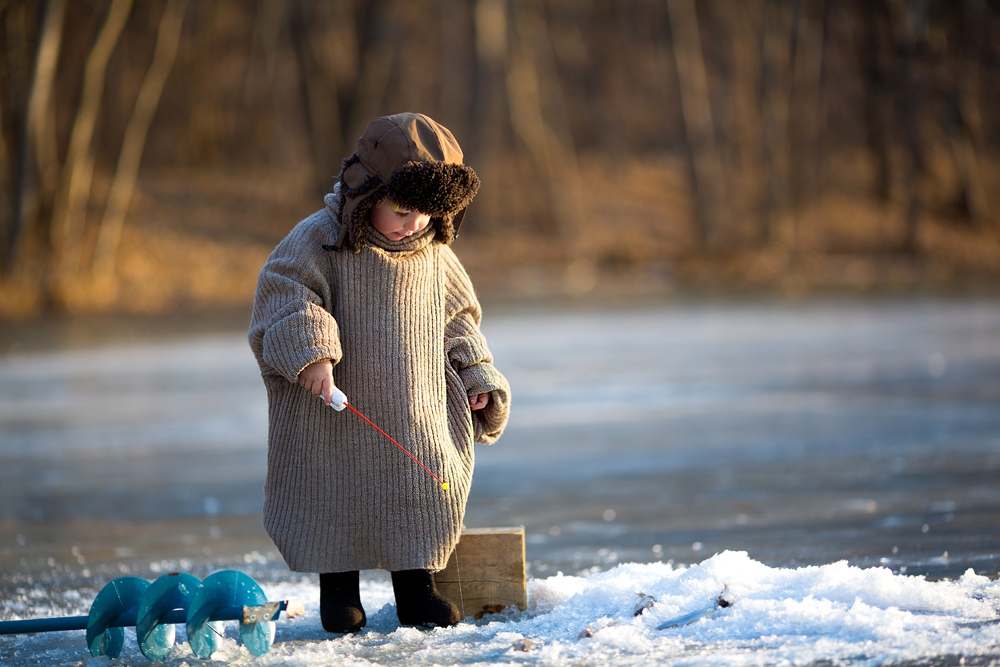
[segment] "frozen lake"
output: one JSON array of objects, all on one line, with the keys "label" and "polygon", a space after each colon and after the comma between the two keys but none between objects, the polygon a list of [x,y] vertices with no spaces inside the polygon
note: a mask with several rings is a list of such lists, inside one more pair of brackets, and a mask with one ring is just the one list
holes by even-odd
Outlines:
[{"label": "frozen lake", "polygon": [[[590,585],[597,604],[630,587],[621,578],[643,563],[650,587],[667,587],[725,564],[750,592],[756,579],[817,571],[852,581],[863,598],[883,566],[898,607],[918,577],[956,580],[969,569],[996,580],[1000,561],[1000,300],[875,299],[862,301],[766,302],[606,308],[599,310],[488,310],[484,327],[499,365],[511,382],[514,399],[509,429],[496,445],[480,448],[466,522],[469,527],[526,525],[532,586],[558,611],[561,570],[575,594]],[[92,592],[121,571],[150,577],[167,568],[203,573],[240,562],[257,576],[308,598],[316,586],[287,572],[259,524],[266,449],[266,399],[242,331],[87,344],[67,347],[26,343],[0,357],[0,587],[5,601],[0,618],[84,612],[90,599],[73,601],[77,586]],[[697,634],[703,650],[611,640],[637,649],[609,655],[623,665],[646,653],[677,664],[720,657],[717,640],[735,651],[753,632],[751,615],[736,635]],[[982,656],[1000,657],[994,634],[1000,595],[988,580],[965,577],[965,594],[991,603],[954,623],[973,623],[984,634],[956,639],[950,651],[988,641]],[[896,653],[889,645],[861,660],[853,648],[826,654],[807,638],[802,648],[769,655],[799,664],[827,660],[864,664],[929,658],[934,652]],[[0,663],[34,665],[29,656],[46,645],[41,637],[18,642],[0,637]],[[426,640],[427,664],[473,661]],[[382,577],[368,575],[371,599],[392,601]],[[527,652],[513,662],[560,663],[556,655]],[[784,585],[806,597],[818,594],[808,578]],[[75,664],[76,649],[66,649],[43,664]],[[535,619],[512,620],[510,629],[530,637]],[[370,632],[396,633],[390,611]],[[376,650],[365,659],[379,664],[393,662]],[[567,664],[591,655],[565,652]],[[830,564],[847,560],[850,577]],[[935,589],[942,601],[959,589]],[[301,664],[286,652],[283,664]]]}]

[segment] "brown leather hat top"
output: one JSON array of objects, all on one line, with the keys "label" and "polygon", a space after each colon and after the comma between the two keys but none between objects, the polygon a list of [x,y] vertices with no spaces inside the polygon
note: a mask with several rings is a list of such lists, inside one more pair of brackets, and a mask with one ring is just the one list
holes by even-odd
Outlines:
[{"label": "brown leather hat top", "polygon": [[463,152],[450,131],[429,117],[418,113],[402,113],[375,119],[369,123],[358,144],[357,151],[344,161],[340,179],[340,196],[337,213],[342,226],[337,245],[341,247],[348,234],[352,246],[357,250],[364,244],[368,229],[368,214],[372,208],[389,198],[407,209],[431,215],[437,228],[436,240],[449,244],[454,237],[457,225],[479,188],[479,179],[471,168],[463,164]]},{"label": "brown leather hat top", "polygon": [[[425,115],[416,113],[402,113],[375,119],[370,122],[359,142],[356,154],[360,162],[359,167],[388,181],[396,170],[408,162],[439,162],[463,164],[463,152],[449,130]],[[348,185],[356,188],[360,183],[348,175]]]}]

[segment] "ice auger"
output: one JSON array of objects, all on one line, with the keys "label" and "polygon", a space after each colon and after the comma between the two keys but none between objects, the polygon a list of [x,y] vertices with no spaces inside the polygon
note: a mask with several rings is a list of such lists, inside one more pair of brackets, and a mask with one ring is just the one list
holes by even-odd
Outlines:
[{"label": "ice auger", "polygon": [[123,647],[124,627],[134,626],[140,651],[151,660],[161,660],[167,657],[175,640],[175,624],[186,623],[187,637],[193,651],[199,658],[206,659],[221,647],[223,621],[239,620],[241,640],[251,654],[259,656],[268,652],[274,640],[275,622],[283,610],[289,619],[305,613],[302,602],[296,599],[269,602],[260,586],[248,575],[231,569],[213,573],[203,581],[189,574],[177,573],[165,574],[153,582],[133,576],[120,577],[110,582],[98,593],[87,616],[0,621],[0,635],[54,631],[85,630],[88,647],[92,656],[118,657]]}]

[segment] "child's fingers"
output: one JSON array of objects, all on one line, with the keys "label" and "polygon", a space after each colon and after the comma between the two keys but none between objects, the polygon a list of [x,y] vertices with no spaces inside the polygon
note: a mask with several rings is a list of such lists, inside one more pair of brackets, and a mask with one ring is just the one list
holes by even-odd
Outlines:
[{"label": "child's fingers", "polygon": [[[323,396],[325,387],[333,387],[332,368],[332,364],[328,361],[319,361],[309,365],[300,372],[298,379],[298,384],[315,396]],[[329,390],[325,395],[329,397]]]},{"label": "child's fingers", "polygon": [[488,404],[489,398],[489,393],[481,393],[469,397],[470,405],[470,410],[478,410],[484,408]]}]

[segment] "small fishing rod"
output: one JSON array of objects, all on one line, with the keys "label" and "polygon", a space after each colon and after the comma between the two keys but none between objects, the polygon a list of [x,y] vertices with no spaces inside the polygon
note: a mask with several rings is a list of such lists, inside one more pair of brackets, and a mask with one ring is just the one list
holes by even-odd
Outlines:
[{"label": "small fishing rod", "polygon": [[[341,411],[346,407],[366,422],[408,456],[422,468],[440,485],[443,490],[448,490],[448,484],[441,479],[409,451],[353,406],[349,404],[346,395],[338,388],[334,386],[331,391],[331,401],[328,405],[337,411]],[[325,404],[325,399],[321,398]]]}]

